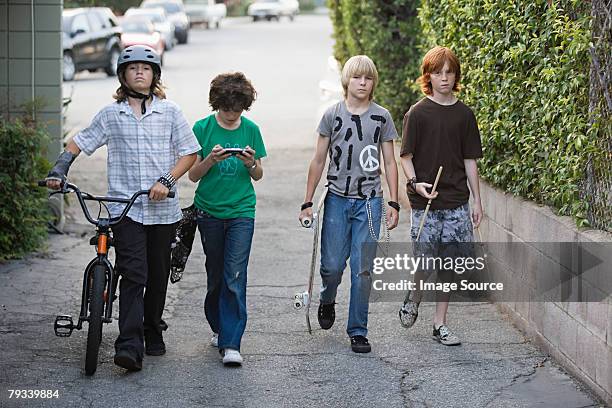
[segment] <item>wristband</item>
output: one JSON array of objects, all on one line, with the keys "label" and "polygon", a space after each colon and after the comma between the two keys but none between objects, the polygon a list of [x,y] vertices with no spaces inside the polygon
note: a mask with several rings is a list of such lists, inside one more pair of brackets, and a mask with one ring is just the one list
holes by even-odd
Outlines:
[{"label": "wristband", "polygon": [[409,194],[415,194],[416,192],[416,185],[417,181],[416,177],[412,177],[407,183],[407,185],[406,187]]},{"label": "wristband", "polygon": [[301,211],[306,210],[304,209],[311,208],[313,206],[313,202],[306,202],[301,205]]},{"label": "wristband", "polygon": [[389,200],[388,205],[393,208],[398,212],[400,212],[400,204],[395,201],[390,201]]},{"label": "wristband", "polygon": [[55,164],[48,174],[47,178],[56,178],[62,181],[66,179],[69,169],[72,163],[73,163],[77,156],[70,152],[65,150],[59,156]]},{"label": "wristband", "polygon": [[174,178],[170,172],[167,172],[156,181],[160,183],[170,190],[173,188],[176,183],[176,179]]}]

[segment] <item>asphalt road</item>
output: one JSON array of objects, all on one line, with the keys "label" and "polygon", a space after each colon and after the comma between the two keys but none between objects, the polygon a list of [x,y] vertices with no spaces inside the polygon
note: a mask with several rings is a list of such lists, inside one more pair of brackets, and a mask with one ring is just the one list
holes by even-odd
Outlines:
[{"label": "asphalt road", "polygon": [[[312,233],[299,227],[296,218],[303,195],[307,165],[312,153],[318,112],[322,103],[317,84],[327,76],[327,58],[332,49],[331,26],[326,16],[300,16],[293,24],[286,21],[253,24],[245,20],[228,21],[219,31],[193,31],[188,45],[177,47],[166,56],[163,77],[168,88],[168,97],[180,104],[190,124],[209,113],[207,102],[208,84],[215,74],[230,70],[242,70],[253,82],[260,95],[249,115],[261,126],[269,156],[264,162],[265,176],[257,185],[258,205],[247,296],[249,319],[243,342],[244,366],[237,369],[224,368],[216,349],[209,346],[210,331],[203,314],[203,296],[205,292],[204,257],[197,241],[182,282],[170,286],[165,317],[170,327],[166,333],[167,355],[145,358],[143,371],[127,374],[113,364],[113,342],[117,334],[116,323],[105,325],[98,372],[92,377],[85,377],[82,370],[86,334],[76,332],[69,338],[56,338],[51,325],[57,313],[77,314],[83,268],[94,253],[87,241],[91,231],[74,203],[68,210],[67,235],[51,235],[46,250],[22,260],[0,265],[0,406],[117,407],[277,407],[294,406],[321,407],[525,407],[536,406],[575,407],[595,406],[595,401],[523,336],[489,303],[450,304],[449,322],[465,342],[460,347],[448,348],[430,340],[433,304],[422,305],[420,318],[411,330],[401,329],[397,317],[398,303],[372,303],[370,310],[369,337],[374,349],[369,355],[352,354],[345,331],[348,303],[348,278],[341,286],[337,302],[337,322],[329,332],[316,328],[311,336],[305,330],[304,313],[292,310],[292,295],[306,287]],[[66,126],[75,130],[87,125],[93,114],[109,101],[117,81],[100,73],[83,73],[67,87],[75,88]],[[91,158],[79,158],[72,169],[72,180],[87,191],[105,193],[105,152],[103,148]],[[58,390],[58,399],[9,399],[11,389]],[[404,211],[392,241],[408,240],[408,211]],[[194,189],[193,183],[181,180],[181,201],[189,205]]]}]

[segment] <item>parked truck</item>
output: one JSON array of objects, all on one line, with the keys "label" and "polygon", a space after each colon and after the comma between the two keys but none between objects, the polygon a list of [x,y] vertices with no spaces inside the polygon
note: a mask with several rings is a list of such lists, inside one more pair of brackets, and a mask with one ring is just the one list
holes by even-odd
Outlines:
[{"label": "parked truck", "polygon": [[222,1],[208,0],[184,0],[185,11],[189,18],[191,27],[195,25],[202,25],[207,29],[212,27],[219,28],[221,20],[226,17],[227,13],[226,5]]}]

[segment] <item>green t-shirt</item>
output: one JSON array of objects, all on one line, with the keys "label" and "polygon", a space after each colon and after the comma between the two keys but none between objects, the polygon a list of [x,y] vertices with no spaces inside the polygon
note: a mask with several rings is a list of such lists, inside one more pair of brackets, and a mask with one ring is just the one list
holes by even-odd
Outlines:
[{"label": "green t-shirt", "polygon": [[[229,158],[212,166],[208,172],[199,182],[194,199],[195,206],[216,218],[227,219],[242,217],[255,218],[256,196],[248,170],[236,156],[230,156]],[[241,115],[241,125],[236,129],[232,130],[224,129],[218,124],[214,114],[213,114],[195,123],[193,130],[202,149],[198,154],[204,158],[211,152],[214,146],[218,144],[225,148],[244,148],[248,145],[255,150],[255,158],[259,159],[266,156],[266,151],[259,128],[254,122]]]}]

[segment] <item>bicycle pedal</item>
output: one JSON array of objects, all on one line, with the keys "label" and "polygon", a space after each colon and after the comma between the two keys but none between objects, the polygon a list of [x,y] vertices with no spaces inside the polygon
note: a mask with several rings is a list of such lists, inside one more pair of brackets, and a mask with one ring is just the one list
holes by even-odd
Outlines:
[{"label": "bicycle pedal", "polygon": [[55,320],[54,327],[54,331],[56,336],[61,337],[69,337],[72,333],[75,327],[73,321],[72,317],[68,315],[58,315]]}]

